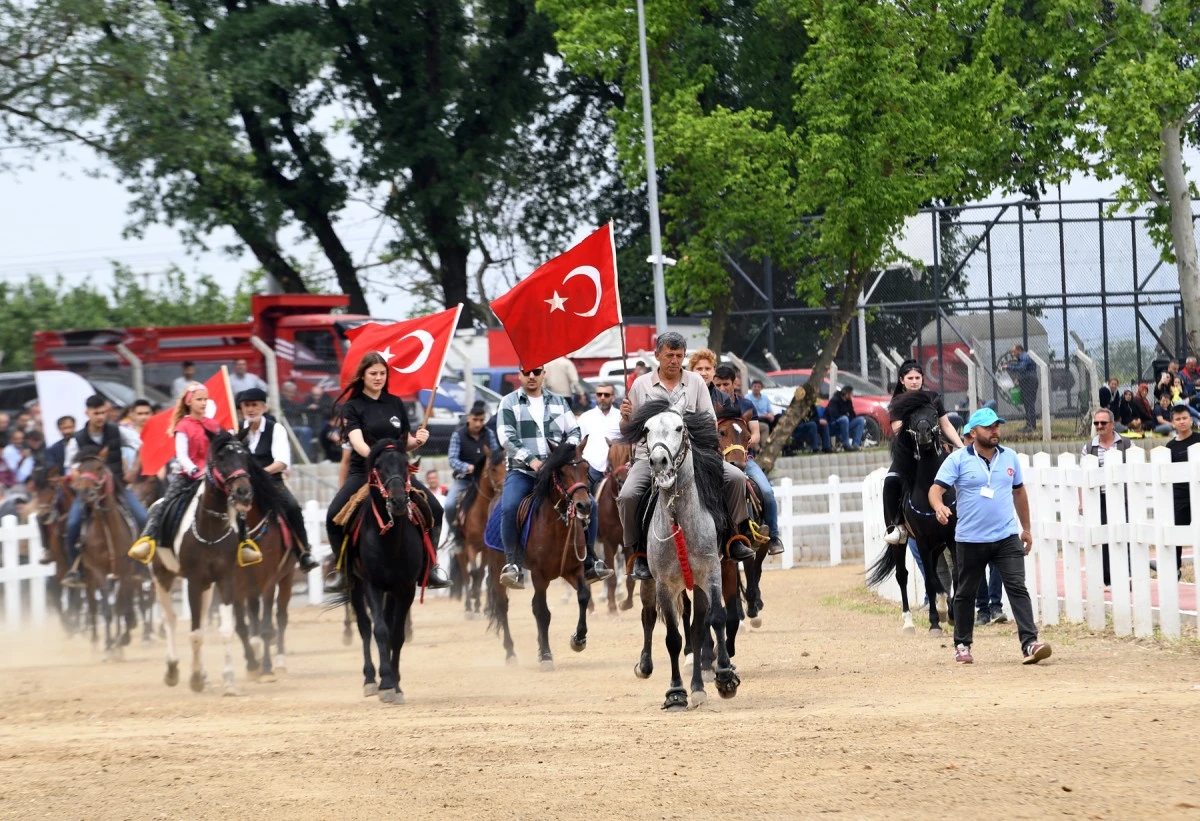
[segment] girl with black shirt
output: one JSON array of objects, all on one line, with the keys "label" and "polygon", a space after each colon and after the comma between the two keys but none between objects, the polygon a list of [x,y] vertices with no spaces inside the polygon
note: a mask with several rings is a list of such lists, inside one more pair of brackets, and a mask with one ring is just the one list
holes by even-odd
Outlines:
[{"label": "girl with black shirt", "polygon": [[[368,481],[366,458],[375,444],[382,439],[395,439],[404,444],[408,451],[416,450],[428,440],[429,434],[425,428],[419,428],[415,434],[411,433],[406,409],[402,401],[387,391],[388,371],[386,360],[378,353],[372,352],[363,357],[356,370],[355,378],[338,399],[349,396],[340,407],[342,423],[342,440],[350,444],[349,468],[343,485],[332,501],[327,512],[326,525],[330,546],[335,553],[339,551],[345,536],[344,528],[334,523],[333,518]],[[443,513],[441,503],[413,476],[410,480],[414,489],[424,491],[434,519],[434,525],[430,535],[434,545],[439,544]],[[436,563],[429,571],[428,588],[448,587],[449,581],[444,571]],[[344,574],[336,569],[326,581],[326,592],[341,592],[345,582]]]},{"label": "girl with black shirt", "polygon": [[[900,512],[904,493],[912,478],[901,475],[894,461],[884,481],[883,496],[885,521],[889,527],[884,540],[890,544],[903,544],[908,536]],[[893,392],[893,397],[908,391],[923,390],[923,370],[916,360],[907,360],[900,366],[898,380]],[[958,448],[963,447],[962,440],[948,417],[940,395],[932,391],[926,391],[930,394],[938,416],[939,425],[946,439]],[[899,433],[903,425],[903,420],[893,419],[891,423],[893,436]]]}]

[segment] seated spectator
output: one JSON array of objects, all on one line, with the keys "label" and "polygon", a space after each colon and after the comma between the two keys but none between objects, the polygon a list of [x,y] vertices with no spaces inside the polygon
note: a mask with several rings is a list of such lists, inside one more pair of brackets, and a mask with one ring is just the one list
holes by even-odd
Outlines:
[{"label": "seated spectator", "polygon": [[845,450],[850,451],[859,450],[865,429],[865,418],[857,415],[853,406],[853,386],[845,385],[830,399],[825,411],[825,417],[829,424],[830,434],[841,441]]},{"label": "seated spectator", "polygon": [[1138,431],[1150,431],[1154,425],[1153,407],[1149,398],[1149,385],[1145,383],[1140,383],[1137,393],[1131,400],[1132,415],[1131,428],[1133,420],[1139,422]]},{"label": "seated spectator", "polygon": [[26,432],[20,428],[16,428],[10,431],[8,444],[3,448],[2,455],[3,461],[7,470],[2,479],[10,487],[24,483],[32,474],[34,467],[34,461],[32,452],[26,442]]},{"label": "seated spectator", "polygon": [[305,404],[298,394],[296,384],[290,380],[284,382],[281,386],[281,409],[286,420],[310,459],[315,461],[316,455],[314,448],[314,427],[311,423]]},{"label": "seated spectator", "polygon": [[1179,406],[1188,408],[1194,421],[1200,421],[1200,412],[1187,403],[1191,394],[1189,394],[1190,383],[1185,383],[1184,378],[1178,374],[1172,378],[1170,397],[1172,406]]},{"label": "seated spectator", "polygon": [[435,494],[444,498],[447,495],[449,488],[440,482],[439,470],[431,469],[425,473],[425,484],[428,489]]},{"label": "seated spectator", "polygon": [[769,398],[762,394],[763,384],[759,378],[751,381],[751,394],[747,398],[754,406],[757,412],[759,421],[768,428],[768,432],[774,426],[776,418]]},{"label": "seated spectator", "polygon": [[792,441],[797,445],[807,443],[813,453],[832,453],[829,427],[825,418],[825,409],[813,404],[802,421],[798,423],[792,434]]},{"label": "seated spectator", "polygon": [[1125,389],[1122,394],[1118,402],[1111,408],[1117,417],[1118,426],[1118,430],[1127,429],[1133,418],[1133,393],[1131,389]]},{"label": "seated spectator", "polygon": [[340,417],[335,412],[325,420],[318,435],[319,449],[329,461],[338,462],[342,461],[342,445],[340,429]]}]

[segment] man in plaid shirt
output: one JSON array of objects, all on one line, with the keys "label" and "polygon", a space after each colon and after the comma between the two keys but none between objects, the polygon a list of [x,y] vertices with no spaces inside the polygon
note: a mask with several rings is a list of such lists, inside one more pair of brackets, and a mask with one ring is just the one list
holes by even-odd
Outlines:
[{"label": "man in plaid shirt", "polygon": [[[521,371],[522,386],[501,401],[497,429],[500,445],[505,449],[507,474],[501,499],[503,544],[505,548],[506,563],[500,576],[500,582],[513,589],[524,589],[523,553],[517,520],[518,508],[522,500],[532,492],[536,473],[550,453],[549,444],[580,444],[581,433],[567,398],[543,389],[544,369],[539,367]],[[587,557],[584,562],[585,578],[591,583],[608,578],[613,572],[595,558],[593,549],[596,531],[597,509],[594,499],[587,535]]]}]

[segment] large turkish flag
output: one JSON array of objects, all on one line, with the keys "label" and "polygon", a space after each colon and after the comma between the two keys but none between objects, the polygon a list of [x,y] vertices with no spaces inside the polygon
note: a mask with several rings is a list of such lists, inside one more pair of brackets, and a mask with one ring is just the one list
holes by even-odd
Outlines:
[{"label": "large turkish flag", "polygon": [[583,347],[602,332],[622,322],[611,222],[596,231],[568,251],[544,264],[505,294],[491,302],[491,308],[504,327],[513,345],[522,368],[534,368]]},{"label": "large turkish flag", "polygon": [[[174,437],[168,434],[171,417],[175,409],[171,407],[154,415],[146,422],[141,434],[143,444],[141,449],[142,475],[154,475],[175,456]],[[204,383],[208,393],[209,399],[206,415],[215,420],[222,430],[232,431],[237,429],[231,390],[226,367],[222,366],[220,370]]]},{"label": "large turkish flag", "polygon": [[458,322],[462,307],[460,303],[456,308],[411,320],[389,324],[369,323],[347,332],[352,344],[345,358],[341,374],[342,389],[349,385],[363,356],[372,352],[379,352],[387,362],[389,369],[388,392],[405,398],[414,396],[421,390],[433,389],[438,385],[448,349]]}]

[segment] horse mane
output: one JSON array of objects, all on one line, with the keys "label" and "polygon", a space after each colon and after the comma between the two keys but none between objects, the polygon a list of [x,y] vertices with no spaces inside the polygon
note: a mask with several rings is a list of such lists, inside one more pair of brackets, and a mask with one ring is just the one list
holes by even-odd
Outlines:
[{"label": "horse mane", "polygon": [[670,403],[665,399],[653,399],[642,404],[634,413],[629,421],[621,425],[621,434],[617,441],[636,447],[639,442],[644,438],[646,425],[649,420],[660,413],[671,410]]},{"label": "horse mane", "polygon": [[44,490],[50,487],[52,482],[50,474],[53,468],[42,466],[37,468],[33,471],[32,478],[35,490]]},{"label": "horse mane", "polygon": [[888,411],[890,417],[894,420],[898,419],[906,421],[916,411],[926,407],[933,407],[933,398],[929,393],[923,390],[906,391],[894,397],[889,404]]},{"label": "horse mane", "polygon": [[578,445],[571,443],[564,443],[555,448],[537,472],[534,479],[533,494],[535,499],[548,498],[553,486],[553,480],[555,472],[566,464],[574,460]]},{"label": "horse mane", "polygon": [[504,461],[506,457],[505,452],[503,448],[499,448],[492,452],[489,464],[490,466],[494,466]]},{"label": "horse mane", "polygon": [[374,469],[376,460],[385,450],[393,450],[399,453],[404,460],[406,465],[408,464],[408,456],[407,451],[403,444],[397,439],[386,438],[380,440],[373,445],[366,459],[367,469],[368,474]]},{"label": "horse mane", "polygon": [[488,453],[482,450],[473,465],[473,469],[467,487],[458,503],[458,510],[469,511],[478,495],[481,481],[489,459]]},{"label": "horse mane", "polygon": [[741,409],[731,405],[722,405],[717,411],[716,417],[718,421],[729,419],[743,419]]}]

